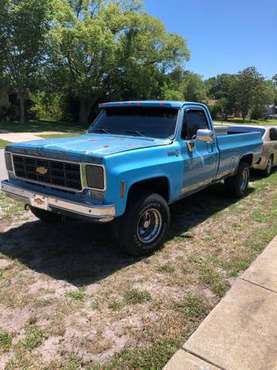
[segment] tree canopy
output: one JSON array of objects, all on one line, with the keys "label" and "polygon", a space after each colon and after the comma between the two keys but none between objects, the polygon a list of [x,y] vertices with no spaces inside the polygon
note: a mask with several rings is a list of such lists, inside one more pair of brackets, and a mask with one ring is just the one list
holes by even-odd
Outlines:
[{"label": "tree canopy", "polygon": [[80,119],[82,123],[86,123],[92,106],[100,99],[119,98],[125,97],[130,99],[139,96],[144,99],[154,95],[158,96],[162,86],[162,77],[169,71],[177,65],[183,65],[189,58],[189,53],[185,40],[178,35],[167,33],[161,21],[145,13],[137,2],[108,2],[100,0],[96,1],[60,1],[58,14],[50,31],[49,52],[51,66],[50,71],[58,74],[63,87],[70,90],[80,101]]},{"label": "tree canopy", "polygon": [[2,0],[0,3],[0,53],[2,69],[2,76],[7,82],[8,86],[15,89],[18,95],[20,102],[20,120],[24,123],[24,103],[28,90],[33,90],[37,87],[38,77],[42,61],[45,57],[45,44],[47,35],[49,28],[49,22],[51,14],[52,2],[49,0]]},{"label": "tree canopy", "polygon": [[264,115],[268,105],[277,103],[277,74],[270,80],[266,79],[253,67],[249,67],[235,74],[220,74],[205,81],[202,76],[186,69],[186,63],[191,56],[185,39],[176,34],[167,32],[162,22],[145,11],[142,0],[0,0],[0,87],[17,94],[20,110],[20,121],[25,122],[25,100],[31,98],[34,111],[38,117],[59,119],[64,118],[78,119],[82,124],[87,124],[99,101],[121,100],[164,99],[206,102],[212,106],[215,113],[220,112],[225,115],[235,114],[247,117],[259,118]]},{"label": "tree canopy", "polygon": [[274,86],[274,80],[267,80],[257,71],[255,67],[249,67],[236,74],[222,74],[207,80],[206,83],[208,90],[208,94],[211,98],[216,100],[220,110],[227,115],[237,113],[241,114],[242,118],[246,120],[246,117],[259,118],[265,114],[267,106],[273,103],[276,95],[276,90]]}]

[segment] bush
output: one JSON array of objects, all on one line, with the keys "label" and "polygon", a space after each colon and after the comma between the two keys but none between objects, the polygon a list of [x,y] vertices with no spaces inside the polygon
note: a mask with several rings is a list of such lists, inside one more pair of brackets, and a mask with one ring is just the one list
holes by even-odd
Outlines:
[{"label": "bush", "polygon": [[264,105],[257,105],[253,110],[251,113],[250,118],[254,120],[256,120],[264,118],[266,114],[266,106]]},{"label": "bush", "polygon": [[220,118],[222,117],[222,113],[223,107],[221,103],[219,102],[213,105],[209,105],[209,109],[213,120],[215,120],[220,117]]},{"label": "bush", "polygon": [[123,297],[126,304],[140,304],[151,300],[152,299],[150,293],[146,291],[140,291],[137,289],[132,289],[125,292]]},{"label": "bush", "polygon": [[63,116],[62,101],[62,95],[58,93],[51,93],[39,92],[32,95],[32,99],[33,103],[32,112],[34,112],[37,119],[42,120],[57,121],[61,120]]}]

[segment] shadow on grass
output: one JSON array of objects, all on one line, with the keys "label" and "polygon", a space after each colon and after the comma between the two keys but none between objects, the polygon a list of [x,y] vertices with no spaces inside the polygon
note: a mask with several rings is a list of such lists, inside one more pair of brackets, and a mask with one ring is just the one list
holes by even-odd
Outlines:
[{"label": "shadow on grass", "polygon": [[[68,223],[56,225],[46,225],[40,222],[35,222],[27,222],[2,234],[0,244],[0,252],[12,259],[16,259],[34,271],[47,274],[58,280],[65,280],[76,286],[84,286],[101,280],[112,273],[125,267],[136,263],[139,259],[127,255],[121,251],[112,237],[110,225],[101,225],[71,221]],[[226,197],[223,186],[219,184],[172,205],[172,222],[169,239],[174,237],[197,225],[238,200]]]}]

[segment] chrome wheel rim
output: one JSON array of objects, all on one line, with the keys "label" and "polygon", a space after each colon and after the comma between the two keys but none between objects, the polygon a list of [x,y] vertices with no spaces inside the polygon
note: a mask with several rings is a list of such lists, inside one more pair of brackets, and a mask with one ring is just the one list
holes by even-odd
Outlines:
[{"label": "chrome wheel rim", "polygon": [[245,168],[242,173],[241,178],[241,184],[240,188],[243,193],[246,189],[248,183],[249,173],[247,168]]},{"label": "chrome wheel rim", "polygon": [[154,208],[150,208],[146,210],[140,215],[139,220],[137,226],[137,236],[140,241],[145,244],[149,244],[156,240],[160,234],[163,224],[162,217],[160,211]]}]

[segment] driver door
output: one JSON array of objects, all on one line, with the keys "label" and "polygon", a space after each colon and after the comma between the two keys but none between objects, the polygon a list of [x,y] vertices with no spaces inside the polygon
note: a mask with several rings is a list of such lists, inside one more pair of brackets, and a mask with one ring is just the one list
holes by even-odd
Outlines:
[{"label": "driver door", "polygon": [[184,114],[182,130],[181,136],[183,140],[182,154],[184,161],[183,184],[183,194],[192,192],[211,183],[216,176],[217,172],[219,157],[218,149],[215,140],[211,143],[204,142],[197,139],[197,133],[198,129],[212,129],[204,109],[198,108],[194,108],[185,110]]}]

